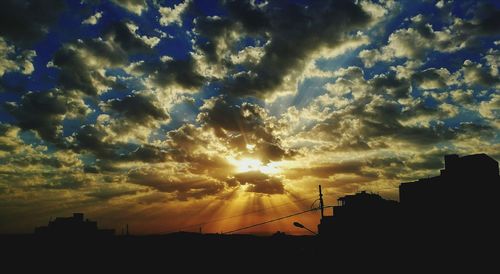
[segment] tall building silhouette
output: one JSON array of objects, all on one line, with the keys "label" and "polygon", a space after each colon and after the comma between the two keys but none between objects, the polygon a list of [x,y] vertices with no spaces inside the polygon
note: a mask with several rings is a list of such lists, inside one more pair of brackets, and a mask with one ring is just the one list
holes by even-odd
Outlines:
[{"label": "tall building silhouette", "polygon": [[470,197],[472,193],[483,193],[494,189],[499,184],[499,167],[497,161],[485,154],[477,154],[460,157],[455,154],[445,156],[445,168],[440,171],[440,175],[434,177],[422,179],[412,182],[402,183],[399,188],[400,197],[400,201],[402,205],[408,208],[417,207],[441,206],[442,202],[460,198],[475,199],[480,197]]},{"label": "tall building silhouette", "polygon": [[461,157],[455,154],[444,156],[445,165],[438,176],[420,179],[416,181],[403,183],[399,186],[400,202],[386,200],[376,194],[362,192],[338,198],[338,205],[333,207],[333,216],[323,216],[318,227],[319,234],[323,236],[343,236],[355,233],[379,233],[379,235],[390,232],[395,234],[399,233],[406,238],[411,237],[438,238],[442,236],[448,238],[457,236],[462,238],[475,239],[474,237],[487,237],[496,233],[498,210],[497,204],[500,186],[499,166],[497,161],[485,154],[475,154]]},{"label": "tall building silhouette", "polygon": [[444,169],[440,170],[440,175],[433,177],[421,179],[413,182],[402,183],[399,188],[401,207],[404,213],[404,222],[410,227],[415,227],[425,231],[435,231],[449,234],[450,229],[457,231],[469,229],[474,232],[479,228],[488,230],[498,212],[496,203],[500,184],[499,167],[497,161],[485,154],[477,154],[460,157],[455,154],[444,156],[445,164]]}]

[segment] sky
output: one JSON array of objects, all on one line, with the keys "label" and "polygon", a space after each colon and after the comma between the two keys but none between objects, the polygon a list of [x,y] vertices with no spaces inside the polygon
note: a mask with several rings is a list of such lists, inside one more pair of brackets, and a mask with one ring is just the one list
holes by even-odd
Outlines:
[{"label": "sky", "polygon": [[[53,0],[40,1],[4,0],[0,2],[0,233],[26,233],[56,217],[82,211],[102,227],[120,230],[128,223],[132,234],[151,234],[183,231],[223,232],[317,207],[318,185],[322,185],[326,205],[335,205],[338,197],[361,191],[379,194],[385,198],[397,200],[399,183],[439,175],[445,154],[485,153],[500,161],[500,78],[498,73],[500,38],[500,3],[496,1],[395,1],[389,0],[327,1],[249,1]],[[241,233],[272,233],[279,230],[292,234],[304,234],[291,223],[297,220],[315,231],[320,212],[312,212],[247,230]]]}]

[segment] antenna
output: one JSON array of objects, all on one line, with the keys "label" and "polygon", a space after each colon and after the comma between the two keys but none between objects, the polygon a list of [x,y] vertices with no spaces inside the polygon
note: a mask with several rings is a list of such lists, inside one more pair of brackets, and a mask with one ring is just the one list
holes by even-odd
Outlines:
[{"label": "antenna", "polygon": [[320,203],[321,217],[322,219],[324,216],[324,206],[323,197],[321,185],[319,185],[319,199]]}]

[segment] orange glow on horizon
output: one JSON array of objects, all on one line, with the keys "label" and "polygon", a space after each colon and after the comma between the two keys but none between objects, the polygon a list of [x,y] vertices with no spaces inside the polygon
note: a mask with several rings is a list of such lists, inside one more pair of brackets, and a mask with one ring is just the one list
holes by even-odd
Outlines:
[{"label": "orange glow on horizon", "polygon": [[[293,197],[288,195],[272,196],[268,196],[238,191],[231,201],[226,201],[224,206],[211,214],[212,219],[204,220],[208,222],[203,225],[203,231],[207,233],[217,233],[226,232],[263,222],[280,217],[303,211],[310,203],[314,198],[297,201],[292,199]],[[315,231],[319,220],[319,212],[314,211],[290,218],[283,219],[275,222],[239,231],[235,234],[253,234],[268,235],[279,231],[295,235],[308,235],[308,232],[296,228],[291,224],[295,221],[299,221],[309,228]],[[194,231],[199,228],[193,228]]]}]

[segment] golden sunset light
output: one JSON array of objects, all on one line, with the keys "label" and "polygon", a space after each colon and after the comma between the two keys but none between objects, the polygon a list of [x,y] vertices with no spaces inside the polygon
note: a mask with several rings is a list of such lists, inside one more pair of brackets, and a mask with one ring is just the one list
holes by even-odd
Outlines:
[{"label": "golden sunset light", "polygon": [[0,0],[0,234],[2,273],[53,273],[57,271],[95,273],[218,273],[319,272],[376,273],[381,272],[489,273],[498,267],[498,206],[500,187],[500,0]]},{"label": "golden sunset light", "polygon": [[236,172],[238,173],[242,173],[252,171],[258,171],[267,174],[276,174],[280,172],[278,165],[280,164],[272,162],[268,164],[264,165],[260,160],[249,158],[243,158],[238,160],[234,159],[229,159],[229,162],[235,166],[236,168]]},{"label": "golden sunset light", "polygon": [[[326,212],[331,216],[341,197],[363,193],[398,202],[400,184],[439,175],[445,164],[444,155],[484,155],[500,161],[499,1],[459,1],[327,0],[315,1],[211,0],[80,0],[4,0],[0,2],[0,233],[27,233],[55,218],[80,213],[121,234],[126,228],[136,236],[177,232],[218,233],[236,230],[235,234],[290,235],[314,235],[321,217],[317,210],[320,184]],[[297,221],[312,231],[294,225]]]}]

